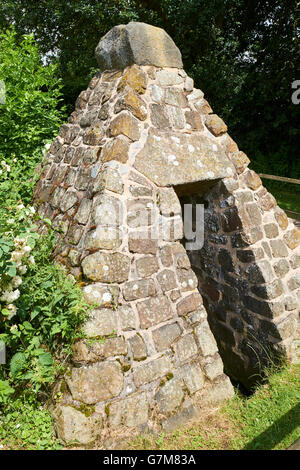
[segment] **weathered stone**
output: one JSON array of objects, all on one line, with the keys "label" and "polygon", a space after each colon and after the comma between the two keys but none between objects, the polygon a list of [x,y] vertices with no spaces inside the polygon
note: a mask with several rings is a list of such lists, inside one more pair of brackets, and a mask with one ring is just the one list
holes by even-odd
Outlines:
[{"label": "weathered stone", "polygon": [[155,346],[157,351],[162,351],[170,347],[174,340],[180,336],[182,331],[178,323],[174,323],[166,325],[165,325],[152,331],[152,334]]},{"label": "weathered stone", "polygon": [[81,341],[75,344],[73,348],[73,362],[97,362],[106,358],[114,356],[125,355],[127,354],[127,347],[125,341],[123,337],[117,337],[115,338],[108,338],[102,339],[98,341],[94,341],[90,344],[86,343],[85,341]]},{"label": "weathered stone", "polygon": [[151,239],[151,235],[152,234],[143,232],[139,234],[135,233],[130,233],[129,238],[128,244],[129,246],[129,251],[136,253],[151,254],[156,254],[157,248],[157,240],[153,239]]},{"label": "weathered stone", "polygon": [[123,90],[127,85],[139,94],[144,94],[146,89],[147,83],[147,76],[140,67],[134,65],[127,69],[124,73],[118,85],[118,91]]},{"label": "weathered stone", "polygon": [[177,283],[174,272],[170,270],[166,269],[162,270],[157,276],[157,280],[163,292],[167,292],[168,291],[176,288],[177,287]]},{"label": "weathered stone", "polygon": [[147,357],[147,348],[145,343],[142,337],[138,334],[137,334],[132,337],[130,337],[128,341],[130,345],[134,361],[141,361],[146,359]]},{"label": "weathered stone", "polygon": [[159,191],[159,205],[161,214],[165,216],[173,216],[179,214],[181,214],[181,205],[177,195],[173,189],[171,188],[164,188]]},{"label": "weathered stone", "polygon": [[261,200],[261,204],[264,210],[267,211],[271,209],[276,206],[276,199],[269,193],[268,193],[262,197]]},{"label": "weathered stone", "polygon": [[185,384],[190,394],[193,394],[199,390],[204,386],[204,382],[205,382],[203,373],[198,363],[192,363],[191,364],[187,364],[183,366],[179,369],[179,373]]},{"label": "weathered stone", "polygon": [[80,261],[81,255],[81,253],[74,249],[71,249],[69,252],[68,257],[70,261],[72,266],[78,266]]},{"label": "weathered stone", "polygon": [[181,405],[184,395],[181,384],[179,380],[174,378],[165,383],[159,390],[155,397],[158,403],[159,411],[166,415],[172,412]]},{"label": "weathered stone", "polygon": [[119,200],[114,197],[109,196],[105,194],[102,194],[94,198],[93,204],[92,215],[92,223],[96,225],[100,224],[103,225],[113,226],[117,226],[121,223],[122,219],[122,204]]},{"label": "weathered stone", "polygon": [[213,335],[206,320],[204,320],[201,324],[195,327],[194,332],[198,342],[200,351],[204,355],[202,356],[213,355],[217,352],[217,345]]},{"label": "weathered stone", "polygon": [[92,205],[92,201],[86,198],[83,198],[79,206],[78,210],[75,216],[75,220],[79,223],[82,224],[86,224],[88,220],[91,210]]},{"label": "weathered stone", "polygon": [[250,162],[249,158],[247,156],[244,152],[240,151],[238,151],[230,154],[230,158],[234,165],[236,169],[238,174],[240,174],[246,169]]},{"label": "weathered stone", "polygon": [[245,206],[248,217],[248,225],[251,226],[260,226],[262,223],[262,217],[261,212],[257,204],[258,203],[249,203]]},{"label": "weathered stone", "polygon": [[91,175],[91,169],[89,168],[81,168],[78,174],[74,185],[77,190],[83,191],[87,190],[90,181]]},{"label": "weathered stone", "polygon": [[120,394],[123,387],[123,377],[120,364],[115,361],[108,361],[106,362],[100,363],[85,367],[75,368],[71,369],[71,376],[66,375],[66,380],[71,391],[73,398],[88,404],[93,404],[97,402],[109,399]]},{"label": "weathered stone", "polygon": [[249,296],[245,296],[243,300],[245,307],[249,309],[252,312],[257,313],[263,316],[270,318],[274,318],[284,313],[284,306],[282,302],[261,301]]},{"label": "weathered stone", "polygon": [[108,131],[110,136],[116,137],[121,134],[127,137],[133,141],[138,140],[140,135],[140,126],[138,120],[131,115],[131,114],[126,111],[123,111],[117,115],[110,124]]},{"label": "weathered stone", "polygon": [[72,208],[77,203],[78,199],[76,191],[70,190],[68,190],[64,195],[59,205],[62,212],[65,212]]},{"label": "weathered stone", "polygon": [[300,230],[294,229],[285,234],[284,237],[286,243],[289,248],[293,250],[294,249],[298,247],[300,243]]},{"label": "weathered stone", "polygon": [[129,276],[130,262],[129,257],[121,253],[106,253],[96,252],[96,253],[86,256],[82,262],[82,266],[84,274],[87,278],[94,281],[109,282],[115,282],[119,283],[127,280]]},{"label": "weathered stone", "polygon": [[221,359],[218,355],[216,358],[207,358],[205,362],[204,367],[205,374],[210,380],[214,380],[219,376],[223,374],[223,364]]},{"label": "weathered stone", "polygon": [[119,136],[114,139],[107,142],[104,146],[102,150],[102,162],[108,162],[114,160],[118,161],[122,163],[126,163],[128,159],[129,143],[128,139],[124,136]]},{"label": "weathered stone", "polygon": [[190,110],[185,112],[185,118],[186,122],[190,127],[191,129],[200,131],[204,129],[201,118],[200,114]]},{"label": "weathered stone", "polygon": [[201,99],[203,98],[204,94],[201,90],[197,89],[193,89],[193,91],[187,95],[187,98],[189,102],[190,102]]},{"label": "weathered stone", "polygon": [[183,112],[180,107],[175,106],[167,105],[165,106],[167,114],[169,118],[169,121],[171,125],[171,127],[173,127],[176,129],[183,129],[185,125],[184,113]]},{"label": "weathered stone", "polygon": [[116,170],[112,168],[105,168],[101,174],[96,186],[94,186],[94,192],[108,190],[114,192],[118,194],[122,194],[124,190],[124,185],[121,177],[119,172]]},{"label": "weathered stone", "polygon": [[288,227],[288,218],[286,214],[283,210],[278,207],[276,207],[275,211],[274,209],[274,214],[277,222],[281,229],[284,230]]},{"label": "weathered stone", "polygon": [[172,369],[172,365],[169,356],[163,356],[143,364],[137,367],[134,372],[134,382],[137,387],[141,387],[140,386],[153,381],[164,376],[169,373]]},{"label": "weathered stone", "polygon": [[167,267],[171,266],[173,262],[172,254],[172,250],[170,245],[166,245],[160,249],[160,258],[163,265]]},{"label": "weathered stone", "polygon": [[104,131],[103,127],[99,126],[95,126],[91,128],[84,134],[83,139],[83,143],[89,145],[95,146],[101,144],[102,140],[104,136]]},{"label": "weathered stone", "polygon": [[225,232],[230,232],[238,230],[241,230],[243,226],[241,218],[238,210],[237,207],[227,208],[222,214],[221,217],[222,227]]},{"label": "weathered stone", "polygon": [[181,290],[184,292],[196,289],[198,285],[198,280],[192,269],[177,269],[177,274]]},{"label": "weathered stone", "polygon": [[289,264],[286,259],[281,259],[275,263],[273,267],[276,274],[280,277],[284,277],[286,273],[288,273],[290,269]]},{"label": "weathered stone", "polygon": [[213,111],[211,107],[207,101],[203,98],[202,98],[194,104],[195,108],[202,114],[208,114],[213,113]]},{"label": "weathered stone", "polygon": [[97,283],[93,283],[95,284],[90,284],[82,288],[84,300],[88,303],[94,305],[98,307],[113,307],[117,302],[119,294],[119,287],[116,285],[108,285]]},{"label": "weathered stone", "polygon": [[131,195],[135,197],[141,197],[146,196],[151,197],[152,195],[152,189],[148,188],[149,187],[135,186],[131,185],[129,188]]},{"label": "weathered stone", "polygon": [[287,295],[286,297],[285,295],[284,302],[285,308],[287,311],[291,311],[297,308],[299,304],[299,299],[296,297],[292,295]]},{"label": "weathered stone", "polygon": [[135,22],[131,22],[126,25],[115,26],[101,39],[96,49],[96,59],[101,70],[123,69],[133,64],[144,65],[153,65],[159,67],[182,67],[181,54],[171,38],[163,29],[152,26],[145,23]]},{"label": "weathered stone", "polygon": [[137,320],[136,315],[132,308],[128,305],[123,304],[125,305],[120,306],[116,311],[117,318],[119,318],[121,330],[126,331],[135,330],[137,327]]},{"label": "weathered stone", "polygon": [[156,84],[152,84],[150,87],[150,91],[152,100],[157,103],[162,103],[164,96],[164,90]]},{"label": "weathered stone", "polygon": [[148,423],[148,401],[146,392],[139,393],[133,394],[123,399],[113,402],[109,404],[109,425],[112,429],[120,426],[124,426],[136,428],[138,426]]},{"label": "weathered stone", "polygon": [[85,239],[86,249],[92,251],[100,249],[105,249],[110,250],[118,248],[122,242],[122,235],[119,229],[112,227],[104,227],[99,225],[95,230],[88,232]]},{"label": "weathered stone", "polygon": [[156,295],[156,288],[153,279],[142,279],[144,280],[139,280],[127,282],[124,286],[122,291],[125,300],[130,301],[148,297]]},{"label": "weathered stone", "polygon": [[184,85],[184,89],[187,91],[192,91],[194,86],[194,82],[192,78],[188,77],[186,77]]},{"label": "weathered stone", "polygon": [[177,358],[179,362],[184,362],[197,354],[198,350],[193,334],[187,334],[178,340],[174,346],[174,348]]},{"label": "weathered stone", "polygon": [[179,89],[175,87],[173,88],[167,88],[165,92],[165,103],[171,105],[180,107],[185,108],[187,105],[187,101],[185,96],[183,92]]},{"label": "weathered stone", "polygon": [[137,199],[127,200],[127,222],[128,226],[132,228],[136,228],[149,225],[152,225],[155,219],[156,209],[153,203],[148,200],[150,199],[144,199],[141,198]]},{"label": "weathered stone", "polygon": [[275,240],[270,240],[270,243],[272,251],[273,257],[278,257],[282,258],[288,256],[288,251],[283,241],[279,239]]},{"label": "weathered stone", "polygon": [[199,293],[194,293],[185,298],[178,302],[177,307],[177,312],[179,316],[182,316],[195,310],[199,307],[198,306],[202,304],[202,299]]},{"label": "weathered stone", "polygon": [[206,116],[205,123],[210,132],[215,136],[218,136],[223,134],[227,131],[227,127],[223,120],[218,116],[216,114],[213,114]]},{"label": "weathered stone", "polygon": [[179,84],[183,82],[183,80],[175,69],[171,71],[169,70],[161,70],[156,73],[156,77],[160,85],[165,86],[170,86]]},{"label": "weathered stone", "polygon": [[293,274],[292,276],[288,281],[288,285],[289,289],[293,291],[299,287],[300,287],[300,273],[295,273],[297,274]]},{"label": "weathered stone", "polygon": [[137,308],[139,315],[140,321],[140,325],[142,329],[146,329],[163,321],[165,321],[173,317],[173,313],[168,298],[161,295],[156,297],[137,303]]},{"label": "weathered stone", "polygon": [[202,403],[205,404],[216,404],[228,399],[232,398],[234,395],[234,390],[232,385],[228,377],[225,377],[223,381],[213,384],[210,389],[206,390],[206,394],[202,396]]},{"label": "weathered stone", "polygon": [[83,329],[86,335],[91,338],[101,336],[107,336],[113,334],[117,329],[117,316],[114,310],[107,308],[100,308],[94,310],[90,312],[88,321],[84,325]]},{"label": "weathered stone", "polygon": [[294,269],[298,269],[296,268],[300,267],[300,255],[299,255],[295,253],[295,254],[292,255],[290,259],[290,264],[293,270]]},{"label": "weathered stone", "polygon": [[257,190],[262,184],[262,182],[259,176],[252,170],[247,170],[243,176],[246,184],[249,188],[253,190]]},{"label": "weathered stone", "polygon": [[125,89],[123,94],[118,100],[115,105],[115,113],[118,113],[123,110],[127,110],[131,112],[134,116],[143,121],[147,118],[147,110],[146,103],[140,98],[138,94],[128,87],[127,89]]},{"label": "weathered stone", "polygon": [[264,224],[264,229],[265,233],[268,238],[275,238],[279,235],[278,226],[274,223],[270,223],[265,225]]},{"label": "weathered stone", "polygon": [[90,444],[95,441],[96,437],[98,436],[102,427],[102,417],[98,415],[86,416],[84,413],[72,406],[68,406],[59,404],[55,408],[53,412],[53,416],[55,420],[55,428],[59,438],[64,442],[71,445],[78,444],[85,445]]},{"label": "weathered stone", "polygon": [[151,104],[150,106],[151,120],[152,124],[159,129],[165,129],[170,127],[171,125],[167,111],[166,107],[163,106],[159,104]]},{"label": "weathered stone", "polygon": [[150,276],[156,272],[158,271],[159,267],[157,258],[153,256],[145,256],[136,260],[136,265],[138,276],[144,278]]},{"label": "weathered stone", "polygon": [[159,186],[177,186],[204,180],[209,180],[226,177],[228,174],[233,172],[232,165],[220,148],[212,144],[210,139],[205,136],[192,134],[190,135],[171,133],[167,136],[158,134],[155,130],[149,132],[148,138],[144,147],[138,154],[134,166],[135,168]]}]

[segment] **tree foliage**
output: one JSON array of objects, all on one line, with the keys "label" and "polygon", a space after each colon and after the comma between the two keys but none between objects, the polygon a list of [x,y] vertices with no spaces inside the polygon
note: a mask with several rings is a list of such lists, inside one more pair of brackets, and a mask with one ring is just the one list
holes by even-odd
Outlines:
[{"label": "tree foliage", "polygon": [[94,57],[94,49],[101,36],[113,26],[133,20],[146,22],[162,27],[169,33],[181,50],[186,71],[193,76],[196,86],[203,89],[215,112],[219,114],[227,121],[231,134],[254,162],[257,169],[284,175],[296,176],[300,174],[298,151],[299,133],[298,126],[300,106],[294,105],[291,100],[293,81],[297,79],[297,64],[299,60],[299,27],[297,21],[300,5],[296,0],[104,0],[100,2],[96,0],[43,0],[36,2],[29,0],[1,1],[1,12],[0,27],[4,28],[13,21],[19,35],[34,32],[42,52],[50,60],[57,59],[64,84],[64,96],[67,103],[72,105],[80,90],[86,86],[91,75],[97,67]]}]

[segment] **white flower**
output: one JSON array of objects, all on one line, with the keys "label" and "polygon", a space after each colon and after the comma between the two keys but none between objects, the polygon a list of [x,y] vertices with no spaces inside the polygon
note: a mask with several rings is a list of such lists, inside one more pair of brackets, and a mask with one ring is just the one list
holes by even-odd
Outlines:
[{"label": "white flower", "polygon": [[17,209],[20,210],[24,208],[24,206],[25,205],[21,204],[17,206]]},{"label": "white flower", "polygon": [[13,219],[8,219],[7,223],[8,222],[10,224],[14,224],[15,220]]},{"label": "white flower", "polygon": [[33,214],[35,214],[36,210],[35,209],[32,205],[30,208],[30,212]]},{"label": "white flower", "polygon": [[51,145],[52,144],[48,143],[45,145],[45,149],[48,150],[50,149]]},{"label": "white flower", "polygon": [[12,252],[11,256],[11,260],[17,262],[21,261],[22,257],[23,257],[23,253],[21,252],[13,251],[15,252]]},{"label": "white flower", "polygon": [[31,255],[28,259],[29,263],[31,264],[35,264],[35,261],[34,256]]},{"label": "white flower", "polygon": [[27,245],[23,248],[23,250],[25,253],[29,253],[31,251],[31,247]]},{"label": "white flower", "polygon": [[12,332],[17,329],[18,329],[17,325],[15,325],[17,324],[13,325],[10,327],[10,331]]},{"label": "white flower", "polygon": [[2,174],[2,170],[0,168],[0,176]]},{"label": "white flower", "polygon": [[20,276],[15,276],[12,280],[12,285],[13,287],[17,287],[22,284],[22,280]]},{"label": "white flower", "polygon": [[18,267],[20,274],[25,274],[27,271],[27,266],[23,265]]}]

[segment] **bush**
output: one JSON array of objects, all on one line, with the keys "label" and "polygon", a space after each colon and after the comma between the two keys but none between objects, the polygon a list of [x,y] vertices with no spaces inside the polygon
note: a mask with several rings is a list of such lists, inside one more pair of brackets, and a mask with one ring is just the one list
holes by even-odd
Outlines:
[{"label": "bush", "polygon": [[0,80],[5,84],[5,103],[0,104],[0,152],[8,157],[14,154],[16,158],[24,160],[27,156],[31,156],[36,150],[42,146],[45,140],[53,137],[58,129],[62,118],[63,108],[59,110],[58,105],[61,101],[61,79],[56,75],[56,65],[43,65],[36,43],[32,35],[25,35],[21,43],[17,45],[15,34],[13,30],[9,30],[5,33],[0,34]]}]

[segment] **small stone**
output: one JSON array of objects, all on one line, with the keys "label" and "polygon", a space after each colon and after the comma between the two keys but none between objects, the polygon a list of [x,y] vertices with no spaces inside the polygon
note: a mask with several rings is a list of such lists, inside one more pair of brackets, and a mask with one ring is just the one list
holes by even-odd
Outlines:
[{"label": "small stone", "polygon": [[114,428],[125,426],[135,428],[148,422],[148,407],[147,392],[142,392],[140,393],[136,393],[129,396],[120,400],[115,401],[109,404],[109,427]]},{"label": "small stone", "polygon": [[116,198],[105,194],[101,194],[94,198],[92,212],[92,224],[96,225],[101,224],[101,225],[116,226],[120,225],[122,218],[122,202]]},{"label": "small stone", "polygon": [[184,85],[184,89],[187,91],[192,91],[194,86],[194,82],[192,78],[188,77],[186,77]]},{"label": "small stone", "polygon": [[140,98],[138,94],[128,87],[127,89],[125,89],[123,94],[118,100],[115,105],[115,113],[118,113],[123,110],[127,110],[131,112],[135,117],[143,121],[147,118],[147,110],[146,103]]},{"label": "small stone", "polygon": [[123,356],[127,354],[127,347],[125,343],[124,338],[120,337],[114,338],[107,338],[104,340],[92,342],[90,345],[83,341],[80,341],[74,345],[73,350],[73,361],[77,363],[88,362],[97,362],[104,359],[109,357],[123,355]]},{"label": "small stone", "polygon": [[172,250],[170,245],[166,245],[160,249],[160,258],[163,265],[167,267],[171,266],[173,262],[172,254]]},{"label": "small stone", "polygon": [[150,276],[158,271],[159,267],[157,258],[153,256],[145,256],[136,260],[136,265],[138,276],[144,278]]},{"label": "small stone", "polygon": [[288,256],[288,251],[283,241],[279,239],[275,240],[270,240],[271,250],[272,248],[272,254],[274,258],[278,257],[282,258]]},{"label": "small stone", "polygon": [[288,218],[285,212],[277,206],[274,211],[274,214],[277,222],[281,229],[284,230],[288,227]]},{"label": "small stone", "polygon": [[174,348],[177,358],[179,362],[183,362],[189,359],[195,355],[197,354],[198,350],[193,334],[187,334],[178,340],[175,345]]},{"label": "small stone", "polygon": [[283,287],[282,282],[280,279],[276,279],[276,280],[269,284],[261,285],[256,285],[251,288],[252,292],[259,297],[266,299],[273,299],[279,296],[283,293]]},{"label": "small stone", "polygon": [[163,292],[167,292],[168,291],[176,288],[177,287],[177,283],[174,272],[170,270],[166,269],[162,271],[157,275],[157,280]]},{"label": "small stone", "polygon": [[140,126],[138,120],[131,115],[128,111],[122,111],[112,120],[108,129],[109,135],[115,137],[121,134],[127,137],[133,141],[139,140],[140,134]]},{"label": "small stone", "polygon": [[247,156],[244,152],[240,151],[238,151],[230,154],[230,158],[234,165],[236,169],[238,174],[240,174],[246,169],[250,162],[249,158]]},{"label": "small stone", "polygon": [[123,296],[126,301],[130,301],[148,297],[156,295],[156,288],[153,279],[142,279],[144,280],[139,280],[127,282],[124,286],[122,292],[123,292]]},{"label": "small stone", "polygon": [[161,86],[170,86],[179,84],[183,82],[183,81],[182,77],[180,77],[177,71],[163,70],[161,70],[156,73],[156,77],[158,81]]},{"label": "small stone", "polygon": [[90,284],[82,288],[84,300],[88,303],[94,305],[98,307],[113,307],[117,302],[119,294],[119,287],[116,285],[110,286],[112,285],[107,285],[99,283],[93,283],[95,284]]},{"label": "small stone", "polygon": [[130,261],[129,257],[121,253],[106,253],[96,252],[96,253],[86,256],[82,262],[82,266],[84,274],[87,278],[94,281],[109,282],[115,282],[119,283],[127,280],[129,276],[130,265]]},{"label": "small stone", "polygon": [[251,170],[247,170],[243,176],[246,184],[249,188],[253,190],[257,190],[262,184],[262,182],[260,178],[255,172]]},{"label": "small stone", "polygon": [[130,337],[128,341],[130,345],[132,351],[133,359],[136,361],[141,361],[146,359],[147,357],[147,348],[145,343],[142,337],[138,334],[134,335],[136,336]]},{"label": "small stone", "polygon": [[60,440],[61,440],[67,444],[74,445],[74,443],[84,445],[90,444],[94,442],[102,426],[102,417],[98,415],[87,416],[82,412],[71,406],[67,406],[61,404],[57,405],[53,411],[53,416],[55,420],[55,428]]},{"label": "small stone", "polygon": [[124,304],[117,309],[116,312],[117,317],[119,318],[121,330],[126,331],[135,330],[137,327],[137,320],[136,315],[133,309],[128,305]]},{"label": "small stone", "polygon": [[294,250],[300,243],[300,230],[295,229],[288,232],[288,233],[284,235],[284,238],[287,245],[291,250]]},{"label": "small stone", "polygon": [[296,273],[297,274],[293,274],[292,276],[288,281],[288,286],[291,291],[292,291],[300,287],[300,274]]},{"label": "small stone", "polygon": [[272,270],[270,263],[266,260],[261,260],[256,263],[252,265],[247,268],[246,273],[247,277],[250,282],[255,284],[260,283],[271,282],[274,278]]},{"label": "small stone", "polygon": [[74,218],[78,223],[82,224],[86,224],[88,220],[91,210],[92,205],[92,201],[86,198],[83,198],[80,204],[77,212]]},{"label": "small stone", "polygon": [[208,322],[205,319],[203,322],[194,329],[194,332],[198,342],[199,346],[199,348],[203,356],[212,355],[214,355],[218,350],[216,342],[214,337],[210,329]]},{"label": "small stone", "polygon": [[102,159],[103,163],[113,160],[119,161],[121,163],[126,163],[128,159],[129,143],[128,139],[123,136],[119,136],[112,140],[111,140],[105,144],[102,150]]},{"label": "small stone", "polygon": [[265,225],[264,226],[264,230],[267,237],[268,238],[275,238],[279,235],[278,226],[274,223],[270,223]]},{"label": "small stone", "polygon": [[267,211],[271,209],[276,206],[277,203],[275,198],[269,193],[268,193],[262,197],[261,200],[261,204],[264,210]]},{"label": "small stone", "polygon": [[95,192],[99,190],[100,191],[108,190],[114,192],[118,194],[122,194],[124,190],[124,185],[121,177],[119,172],[117,170],[110,168],[105,168],[101,174],[101,175],[98,182],[98,187],[94,187]]},{"label": "small stone", "polygon": [[181,300],[177,305],[177,312],[179,316],[182,316],[195,310],[199,307],[198,306],[202,304],[202,298],[200,294],[199,293],[195,293],[188,296]]},{"label": "small stone", "polygon": [[165,296],[161,295],[138,303],[136,304],[140,320],[140,325],[142,329],[145,329],[167,320],[173,317],[173,313],[169,301]]},{"label": "small stone", "polygon": [[122,235],[120,230],[116,228],[112,227],[104,227],[99,225],[96,230],[93,230],[87,233],[85,241],[85,245],[86,249],[92,251],[100,249],[105,249],[110,250],[118,248],[122,242]]},{"label": "small stone", "polygon": [[211,114],[206,117],[205,122],[206,125],[209,130],[214,136],[218,136],[223,134],[227,131],[227,127],[223,120],[218,116],[215,114]]},{"label": "small stone", "polygon": [[223,374],[223,364],[221,358],[218,356],[216,359],[212,358],[207,359],[204,365],[204,369],[205,373],[209,380],[213,380],[217,378],[219,376]]},{"label": "small stone", "polygon": [[199,113],[204,114],[209,114],[213,113],[213,111],[211,107],[207,101],[203,98],[201,99],[195,103],[194,104],[195,107]]},{"label": "small stone", "polygon": [[171,105],[180,107],[185,108],[187,105],[187,101],[185,96],[183,92],[179,89],[174,87],[175,88],[167,88],[165,92],[165,103]]},{"label": "small stone", "polygon": [[225,377],[224,380],[221,381],[215,384],[208,390],[207,390],[205,395],[203,395],[202,399],[202,403],[205,404],[216,404],[224,401],[225,400],[232,398],[234,395],[234,389],[230,381],[229,377]]},{"label": "small stone", "polygon": [[107,361],[102,363],[98,363],[87,367],[73,368],[71,372],[71,376],[66,375],[65,377],[72,394],[73,399],[89,404],[93,404],[97,402],[106,400],[118,395],[119,395],[123,387],[123,377],[120,364],[115,361]]},{"label": "small stone", "polygon": [[178,323],[173,323],[171,324],[165,325],[152,331],[153,340],[157,351],[162,351],[169,348],[176,338],[177,338],[181,335],[181,331],[182,331]]},{"label": "small stone", "polygon": [[152,197],[152,189],[151,189],[147,187],[137,186],[133,186],[133,185],[129,187],[130,192],[133,197],[143,197],[145,196]]},{"label": "small stone", "polygon": [[137,367],[134,373],[134,382],[137,387],[141,387],[140,386],[153,381],[164,376],[172,370],[172,365],[169,356],[163,356],[143,364]]},{"label": "small stone", "polygon": [[194,89],[191,93],[187,95],[187,98],[189,102],[190,102],[201,99],[204,97],[204,93],[200,90],[198,89]]},{"label": "small stone", "polygon": [[70,261],[72,266],[78,266],[80,261],[81,255],[81,253],[74,249],[71,249],[69,252],[68,257]]},{"label": "small stone", "polygon": [[142,233],[137,235],[136,233],[130,233],[128,243],[130,252],[147,254],[151,254],[155,255],[157,250],[157,240],[153,239],[151,239],[151,237],[150,233]]},{"label": "small stone", "polygon": [[177,195],[174,190],[173,188],[164,188],[159,190],[159,206],[161,214],[165,216],[172,216],[176,215],[181,214],[181,205]]},{"label": "small stone", "polygon": [[193,394],[202,388],[203,388],[205,382],[203,373],[198,363],[193,363],[182,366],[179,370],[180,376],[181,376],[190,394]]},{"label": "small stone", "polygon": [[163,106],[159,104],[151,104],[150,106],[151,120],[152,124],[159,129],[165,129],[170,127],[171,125],[169,119],[169,118],[166,107]]},{"label": "small stone", "polygon": [[88,145],[97,146],[95,145],[100,145],[104,136],[104,131],[103,127],[99,126],[96,126],[91,128],[84,134],[83,139],[83,143]]},{"label": "small stone", "polygon": [[155,84],[152,84],[150,87],[150,91],[152,100],[157,103],[161,104],[163,101],[164,95],[164,91],[162,88]]},{"label": "small stone", "polygon": [[146,74],[142,71],[140,67],[133,65],[125,71],[118,85],[118,91],[124,90],[123,89],[127,86],[131,87],[131,88],[139,94],[144,94],[146,90],[147,84],[147,78]]},{"label": "small stone", "polygon": [[64,194],[64,195],[60,203],[60,210],[61,208],[62,212],[66,212],[70,209],[77,203],[78,199],[76,191],[70,190]]},{"label": "small stone", "polygon": [[103,308],[99,309],[96,309],[90,312],[89,317],[83,328],[86,335],[91,338],[99,336],[107,336],[113,334],[117,329],[117,317],[115,312],[109,308]]},{"label": "small stone", "polygon": [[185,114],[186,123],[190,125],[191,127],[191,129],[200,131],[204,129],[200,115],[200,114],[190,110],[188,111],[186,111]]},{"label": "small stone", "polygon": [[180,381],[174,378],[165,383],[159,390],[155,397],[158,403],[159,409],[160,412],[166,415],[170,414],[172,412],[181,405],[184,395]]}]

